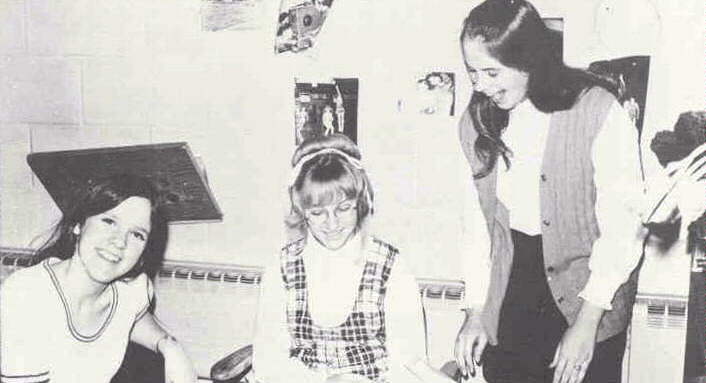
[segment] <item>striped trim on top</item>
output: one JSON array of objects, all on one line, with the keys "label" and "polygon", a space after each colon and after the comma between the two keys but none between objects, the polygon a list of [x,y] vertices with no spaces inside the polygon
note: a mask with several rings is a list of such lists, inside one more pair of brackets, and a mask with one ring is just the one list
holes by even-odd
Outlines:
[{"label": "striped trim on top", "polygon": [[58,294],[63,304],[66,315],[67,325],[73,337],[82,342],[91,342],[99,338],[108,326],[115,314],[118,303],[118,291],[113,284],[110,285],[112,293],[110,311],[104,322],[98,330],[93,335],[85,335],[80,333],[74,325],[69,305],[58,279],[49,264],[47,259],[42,264],[47,271]]},{"label": "striped trim on top", "polygon": [[10,375],[0,374],[0,382],[5,383],[44,383],[50,381],[49,371],[33,374],[14,375]]}]

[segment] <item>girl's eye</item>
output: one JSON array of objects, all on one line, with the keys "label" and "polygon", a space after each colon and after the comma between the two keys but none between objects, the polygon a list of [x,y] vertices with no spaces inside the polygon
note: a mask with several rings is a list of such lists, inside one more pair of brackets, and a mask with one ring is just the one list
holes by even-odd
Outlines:
[{"label": "girl's eye", "polygon": [[489,77],[494,78],[498,76],[498,71],[496,70],[488,70],[487,73]]},{"label": "girl's eye", "polygon": [[117,222],[113,219],[108,217],[105,217],[101,219],[101,221],[109,225],[113,225]]},{"label": "girl's eye", "polygon": [[136,232],[132,232],[133,237],[141,241],[145,241],[146,239],[146,235],[140,232],[134,231]]},{"label": "girl's eye", "polygon": [[316,209],[318,210],[311,210],[310,209],[309,214],[315,216],[319,216],[323,214],[323,212],[324,211]]},{"label": "girl's eye", "polygon": [[345,212],[351,209],[352,208],[352,204],[347,203],[345,204],[339,205],[337,209],[341,212]]}]

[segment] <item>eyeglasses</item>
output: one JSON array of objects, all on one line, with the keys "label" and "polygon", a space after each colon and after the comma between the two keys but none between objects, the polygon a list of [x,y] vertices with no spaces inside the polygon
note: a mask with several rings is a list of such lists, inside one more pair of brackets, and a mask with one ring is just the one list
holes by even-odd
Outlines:
[{"label": "eyeglasses", "polygon": [[351,200],[345,200],[341,202],[328,205],[312,207],[304,211],[305,216],[308,221],[315,224],[320,224],[324,223],[332,217],[348,220],[357,217],[357,204],[355,200],[349,199]]}]

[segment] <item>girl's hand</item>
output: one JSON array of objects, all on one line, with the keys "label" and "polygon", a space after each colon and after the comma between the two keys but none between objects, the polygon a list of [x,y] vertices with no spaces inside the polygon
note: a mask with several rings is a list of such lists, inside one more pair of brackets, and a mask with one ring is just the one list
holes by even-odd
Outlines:
[{"label": "girl's hand", "polygon": [[603,314],[603,310],[587,301],[584,301],[578,316],[576,322],[567,329],[557,347],[554,358],[549,367],[555,369],[553,383],[578,383],[582,382],[593,356],[598,325]]},{"label": "girl's hand", "polygon": [[575,324],[568,328],[558,346],[553,360],[549,367],[555,369],[553,383],[581,383],[592,359],[595,343],[596,331],[584,326],[578,326]]},{"label": "girl's hand", "polygon": [[651,202],[650,209],[645,216],[647,222],[671,222],[680,215],[685,226],[697,219],[706,207],[705,203],[706,179],[706,143],[696,148],[684,159],[666,165],[667,178],[663,190],[651,190],[648,198]]},{"label": "girl's hand", "polygon": [[166,383],[197,383],[197,375],[191,361],[186,354],[181,346],[177,341],[170,337],[159,342],[158,348],[164,359],[164,365],[165,379]]},{"label": "girl's hand", "polygon": [[[679,161],[670,163],[665,167],[669,178],[667,186],[667,190],[657,193],[651,198],[657,202],[648,219],[649,221],[660,222],[665,217],[669,218],[674,217],[673,211],[677,208],[683,223],[687,225],[700,216],[704,209],[706,200],[704,196],[706,189],[706,147],[706,143],[696,148],[685,158]],[[663,195],[661,199],[654,198]]]},{"label": "girl's hand", "polygon": [[480,366],[481,357],[488,342],[488,337],[482,325],[481,320],[480,309],[476,310],[466,310],[466,318],[457,336],[454,351],[454,356],[463,376],[475,376],[476,372],[476,366]]},{"label": "girl's hand", "polygon": [[677,205],[682,221],[684,227],[695,221],[703,214],[706,209],[706,144],[696,148],[686,159],[678,162],[675,166],[678,170],[671,177],[677,177],[674,193]]}]

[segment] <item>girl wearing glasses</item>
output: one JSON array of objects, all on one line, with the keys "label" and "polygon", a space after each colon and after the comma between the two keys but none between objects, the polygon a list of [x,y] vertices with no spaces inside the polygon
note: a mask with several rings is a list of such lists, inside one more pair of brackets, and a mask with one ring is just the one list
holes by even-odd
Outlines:
[{"label": "girl wearing glasses", "polygon": [[277,262],[267,269],[263,278],[258,327],[254,344],[254,371],[259,380],[266,383],[287,382],[386,382],[445,381],[442,376],[428,367],[426,363],[422,308],[415,279],[404,267],[404,258],[395,247],[368,234],[368,224],[373,212],[373,190],[361,162],[361,156],[355,144],[344,135],[335,134],[306,141],[295,151],[292,161],[293,175],[290,187],[291,213],[286,222],[295,239],[283,248]]}]

